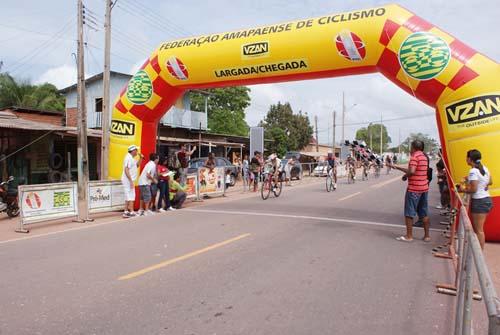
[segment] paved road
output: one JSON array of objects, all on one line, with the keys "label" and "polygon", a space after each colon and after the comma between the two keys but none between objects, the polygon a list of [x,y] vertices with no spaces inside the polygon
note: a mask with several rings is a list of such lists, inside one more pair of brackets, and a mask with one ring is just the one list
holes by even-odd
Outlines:
[{"label": "paved road", "polygon": [[[451,275],[448,262],[431,257],[430,248],[441,241],[440,232],[432,231],[432,244],[417,240],[412,243],[397,242],[394,238],[403,232],[401,210],[404,185],[392,175],[348,186],[342,182],[335,193],[325,193],[322,179],[317,183],[285,188],[281,198],[263,201],[258,197],[207,201],[202,205],[179,211],[29,239],[0,244],[0,334],[135,334],[370,334],[450,334],[454,298],[434,293],[434,283],[449,280]],[[424,234],[416,231],[416,238]]]}]

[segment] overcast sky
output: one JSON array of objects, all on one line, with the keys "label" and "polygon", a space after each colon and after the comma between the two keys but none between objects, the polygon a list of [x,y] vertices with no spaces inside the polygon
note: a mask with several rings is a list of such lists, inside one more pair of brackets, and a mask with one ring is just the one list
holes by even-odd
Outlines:
[{"label": "overcast sky", "polygon": [[[382,5],[387,2],[362,0],[344,1],[308,0],[209,0],[158,1],[148,0],[118,0],[113,12],[112,68],[116,71],[132,73],[161,42],[189,36],[221,32]],[[345,92],[348,109],[346,124],[372,121],[419,115],[423,117],[404,121],[386,122],[393,144],[397,145],[400,131],[402,140],[411,132],[423,132],[437,138],[437,130],[433,110],[406,93],[379,74],[359,76],[251,86],[252,105],[247,109],[247,121],[251,126],[257,124],[264,116],[270,104],[280,101],[289,101],[295,111],[302,110],[312,117],[318,115],[320,143],[331,143],[332,110],[341,111],[342,92]],[[76,80],[76,68],[73,54],[76,50],[76,0],[18,0],[14,1],[0,0],[0,59],[4,64],[2,70],[36,83],[50,82],[61,88],[73,84]],[[498,0],[453,1],[433,0],[407,0],[399,3],[423,18],[435,24],[496,61],[500,61],[500,26],[498,22],[500,11]],[[92,75],[102,71],[104,0],[86,0],[85,5],[97,19],[97,31],[87,30],[86,73]],[[346,138],[353,138],[358,125],[346,126]],[[340,140],[341,130],[339,126],[336,138]],[[336,120],[340,124],[340,114]]]}]

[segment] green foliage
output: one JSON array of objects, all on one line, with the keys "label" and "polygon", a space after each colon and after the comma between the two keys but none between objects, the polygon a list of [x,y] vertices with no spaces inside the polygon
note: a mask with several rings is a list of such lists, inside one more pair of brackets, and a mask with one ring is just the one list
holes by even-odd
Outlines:
[{"label": "green foliage", "polygon": [[264,120],[260,124],[264,129],[266,138],[274,141],[265,145],[270,152],[275,152],[283,156],[287,151],[295,151],[300,150],[308,144],[312,136],[313,130],[308,117],[300,112],[294,115],[292,108],[289,103],[283,103],[279,102],[275,105],[271,105],[269,110]]},{"label": "green foliage", "polygon": [[[207,103],[208,117],[208,126],[211,132],[218,133],[244,136],[248,136],[249,128],[245,120],[245,110],[250,104],[250,98],[249,94],[250,90],[248,87],[228,87],[226,88],[218,88],[206,90],[209,94]],[[191,110],[201,112],[205,112],[205,95],[195,91],[190,92]]]},{"label": "green foliage", "polygon": [[429,135],[421,133],[411,133],[401,144],[401,151],[404,152],[409,152],[409,146],[413,140],[420,140],[424,142],[424,151],[430,153],[437,153],[439,150],[439,146],[440,148],[439,142],[435,139],[430,137]]},{"label": "green foliage", "polygon": [[15,106],[57,111],[64,111],[65,105],[65,98],[58,91],[54,85],[47,83],[39,85],[33,85],[28,82],[29,81],[17,80],[5,72],[4,74],[0,74],[0,109],[11,106]]},{"label": "green foliage", "polygon": [[369,147],[373,150],[378,153],[380,152],[380,132],[382,126],[383,146],[383,152],[387,151],[389,147],[389,143],[391,143],[391,139],[388,133],[386,126],[382,124],[371,124],[367,127],[364,127],[357,130],[356,135],[356,139],[359,141],[365,141],[368,147]]}]

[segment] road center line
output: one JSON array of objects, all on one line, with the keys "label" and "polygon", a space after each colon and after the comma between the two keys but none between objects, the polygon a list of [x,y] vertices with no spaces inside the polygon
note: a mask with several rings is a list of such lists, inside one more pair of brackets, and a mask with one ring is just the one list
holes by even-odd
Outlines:
[{"label": "road center line", "polygon": [[[256,212],[232,211],[216,210],[194,209],[185,209],[185,211],[214,214],[242,215],[247,216],[261,216],[274,217],[296,219],[300,219],[322,221],[359,224],[376,226],[393,227],[404,229],[405,227],[404,225],[392,224],[380,222],[348,219],[323,217],[309,216],[297,215],[283,214]],[[431,231],[442,232],[444,231],[441,229],[430,228]],[[424,228],[418,227],[414,227],[414,229],[422,229]]]},{"label": "road center line", "polygon": [[386,185],[398,180],[401,180],[401,177],[397,177],[386,181],[369,186],[372,188],[378,188]]},{"label": "road center line", "polygon": [[125,280],[132,279],[158,269],[166,267],[173,264],[193,257],[221,247],[237,241],[247,237],[251,235],[250,233],[247,233],[212,245],[189,253],[169,260],[164,261],[137,271],[122,276],[117,279],[121,281]]},{"label": "road center line", "polygon": [[350,195],[339,199],[338,201],[343,201],[356,196],[362,193],[363,192],[357,192],[355,193],[354,193]]}]

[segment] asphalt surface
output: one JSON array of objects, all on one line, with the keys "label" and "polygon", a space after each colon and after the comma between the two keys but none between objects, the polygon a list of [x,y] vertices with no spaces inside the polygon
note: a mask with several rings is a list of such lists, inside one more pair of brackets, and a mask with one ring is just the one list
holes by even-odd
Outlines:
[{"label": "asphalt surface", "polygon": [[[0,244],[0,334],[136,334],[428,334],[451,334],[455,298],[434,293],[436,282],[449,282],[452,276],[449,261],[431,257],[432,247],[443,242],[440,231],[432,231],[433,243],[420,241],[424,231],[415,230],[416,239],[411,243],[398,242],[394,238],[403,234],[402,201],[405,185],[393,174],[348,186],[342,179],[336,192],[326,193],[323,178],[316,183],[284,188],[282,196],[264,201],[257,195],[241,199],[228,198],[177,211],[28,239]],[[434,216],[433,228],[442,229]],[[437,200],[433,194],[431,204]]]}]

